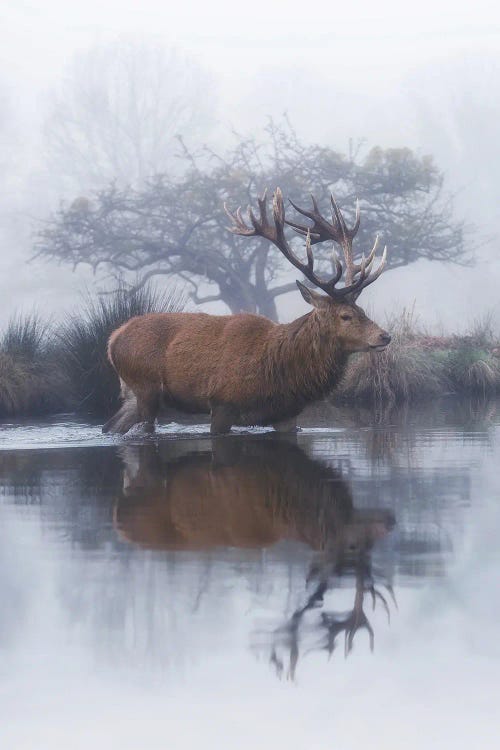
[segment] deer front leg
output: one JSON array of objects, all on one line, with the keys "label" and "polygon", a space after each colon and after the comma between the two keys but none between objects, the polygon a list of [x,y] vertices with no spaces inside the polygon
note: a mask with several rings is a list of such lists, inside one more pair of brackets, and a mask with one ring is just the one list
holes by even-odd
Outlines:
[{"label": "deer front leg", "polygon": [[210,431],[212,435],[227,433],[231,430],[231,428],[235,421],[235,413],[233,408],[226,404],[215,404],[211,403],[211,424]]}]

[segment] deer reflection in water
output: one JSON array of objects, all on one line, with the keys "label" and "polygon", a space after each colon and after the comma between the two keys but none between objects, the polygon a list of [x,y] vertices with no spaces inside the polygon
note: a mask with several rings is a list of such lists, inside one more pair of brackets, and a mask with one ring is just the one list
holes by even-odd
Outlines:
[{"label": "deer reflection in water", "polygon": [[[350,488],[340,471],[311,458],[291,439],[226,437],[211,439],[193,453],[192,441],[128,446],[123,449],[124,469],[123,490],[115,505],[114,525],[123,539],[149,549],[178,550],[199,550],[226,547],[262,549],[284,540],[303,543],[316,553],[306,583],[314,588],[304,604],[296,610],[283,626],[273,631],[270,659],[280,677],[284,672],[283,647],[289,652],[288,676],[293,680],[299,655],[300,631],[308,611],[321,609],[326,592],[338,586],[340,579],[354,575],[355,585],[354,607],[346,615],[335,611],[321,612],[318,626],[324,640],[323,646],[331,655],[339,634],[345,632],[345,653],[351,651],[356,631],[367,628],[373,648],[373,630],[363,608],[364,597],[368,592],[374,604],[379,600],[389,615],[389,603],[376,584],[370,558],[374,543],[394,527],[393,513],[386,509],[355,509]],[[394,601],[390,583],[384,584]]]}]

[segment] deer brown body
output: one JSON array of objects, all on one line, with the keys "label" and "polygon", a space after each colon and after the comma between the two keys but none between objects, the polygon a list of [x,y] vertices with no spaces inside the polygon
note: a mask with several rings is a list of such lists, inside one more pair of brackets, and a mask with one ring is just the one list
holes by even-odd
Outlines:
[{"label": "deer brown body", "polygon": [[[250,213],[253,229],[246,227],[239,213],[232,215],[234,232],[247,235],[260,234],[276,244],[286,257],[328,295],[323,296],[297,282],[304,299],[314,307],[312,311],[289,324],[277,324],[262,316],[247,314],[218,316],[201,313],[174,313],[150,314],[133,318],[113,333],[109,342],[109,359],[121,378],[124,406],[104,427],[104,431],[125,432],[136,423],[144,423],[152,428],[161,405],[174,407],[187,412],[210,413],[212,433],[226,432],[234,425],[271,425],[288,430],[305,406],[329,393],[344,374],[349,353],[384,349],[391,337],[364,314],[354,302],[362,288],[377,278],[385,261],[385,253],[381,268],[369,275],[376,248],[357,267],[352,261],[351,242],[359,224],[359,214],[355,227],[349,231],[337,207],[337,225],[326,222],[317,211],[315,202],[313,212],[301,211],[315,222],[311,229],[293,224],[297,231],[307,234],[307,264],[302,264],[294,254],[284,237],[283,230],[285,221],[281,195],[277,190],[274,206],[274,226],[267,220],[265,198],[260,200],[260,222]],[[336,273],[333,279],[324,282],[314,273],[311,244],[326,239],[323,224],[328,228],[328,237],[342,243],[346,260],[346,286],[340,289],[334,288],[344,270],[335,256]]]}]

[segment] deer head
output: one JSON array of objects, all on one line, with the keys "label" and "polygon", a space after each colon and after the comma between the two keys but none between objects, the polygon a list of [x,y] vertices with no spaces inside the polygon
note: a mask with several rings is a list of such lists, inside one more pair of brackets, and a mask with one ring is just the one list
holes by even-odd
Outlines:
[{"label": "deer head", "polygon": [[[352,228],[348,227],[333,195],[331,196],[332,218],[331,222],[324,218],[319,211],[316,200],[312,196],[312,208],[308,210],[301,208],[290,201],[295,210],[314,222],[309,226],[286,220],[282,192],[278,187],[273,196],[273,221],[269,219],[267,209],[267,191],[258,199],[259,217],[248,207],[248,223],[244,220],[240,207],[233,213],[223,206],[232,223],[228,229],[236,234],[244,236],[260,236],[273,243],[293,266],[300,270],[313,285],[324,292],[326,296],[297,281],[297,285],[305,301],[313,306],[318,316],[332,328],[338,341],[346,352],[369,351],[382,351],[391,340],[390,335],[367,317],[356,301],[362,290],[375,281],[381,274],[386,264],[387,251],[385,247],[377,270],[372,270],[378,246],[378,235],[368,256],[363,255],[358,265],[353,260],[352,241],[360,226],[360,209],[357,201],[355,222]],[[334,275],[328,279],[320,278],[314,270],[313,244],[330,240],[341,246],[344,258],[344,266],[334,249],[333,254]],[[285,235],[285,224],[291,226],[298,234],[305,236],[307,262],[303,263],[296,255]],[[343,275],[344,287],[337,286]]]}]

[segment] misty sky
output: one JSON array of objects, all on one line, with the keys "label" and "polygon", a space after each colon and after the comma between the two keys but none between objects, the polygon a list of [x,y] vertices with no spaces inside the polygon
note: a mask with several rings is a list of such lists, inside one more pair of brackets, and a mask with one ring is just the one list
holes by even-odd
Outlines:
[{"label": "misty sky", "polygon": [[[69,4],[49,1],[6,4],[0,9],[0,87],[16,139],[15,165],[9,164],[10,182],[0,193],[4,206],[12,204],[20,225],[19,246],[0,237],[5,292],[12,287],[12,269],[16,267],[16,291],[23,307],[40,306],[56,310],[71,303],[81,283],[96,284],[88,274],[71,275],[68,269],[46,264],[24,268],[29,242],[29,226],[40,213],[27,199],[42,189],[31,171],[44,150],[35,130],[41,128],[48,98],[59,87],[74,56],[95,44],[113,41],[122,36],[151,37],[191,57],[212,75],[214,99],[217,103],[217,126],[210,136],[215,143],[224,144],[232,127],[241,132],[255,132],[265,124],[266,118],[288,112],[300,135],[345,151],[349,138],[365,140],[368,145],[407,146],[433,155],[446,176],[448,189],[456,193],[457,217],[476,221],[483,245],[479,257],[490,262],[488,269],[482,262],[471,271],[420,264],[387,275],[366,297],[378,309],[387,309],[387,298],[409,305],[416,299],[419,312],[429,321],[452,322],[457,306],[467,317],[495,307],[500,276],[496,255],[497,174],[500,152],[497,136],[500,114],[500,11],[495,3],[480,1],[466,7],[450,2],[423,2],[407,7],[401,2],[317,3],[309,13],[306,5],[296,6],[284,2],[240,4],[217,0],[211,3],[120,2],[112,1]],[[285,312],[293,317],[300,310],[300,301],[294,298]],[[0,304],[0,319],[4,320],[13,306]]]},{"label": "misty sky", "polygon": [[314,14],[307,16],[304,5],[285,2],[255,2],[243,5],[219,0],[210,3],[190,2],[176,4],[146,0],[140,3],[115,1],[64,4],[48,0],[44,2],[20,2],[4,6],[0,13],[3,63],[13,71],[34,80],[53,77],[72,54],[92,42],[112,38],[119,34],[154,34],[173,44],[197,54],[205,63],[230,76],[251,72],[261,64],[295,64],[299,61],[307,67],[321,69],[324,64],[335,64],[337,73],[344,73],[350,80],[362,80],[368,75],[385,87],[406,68],[410,68],[432,58],[438,60],[469,50],[483,52],[488,48],[497,52],[500,15],[497,3],[481,1],[468,6],[449,1],[434,2],[426,0],[413,6],[395,1],[345,3],[322,2],[314,4]]}]

